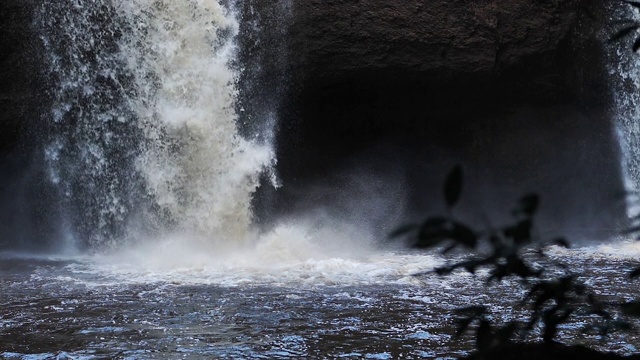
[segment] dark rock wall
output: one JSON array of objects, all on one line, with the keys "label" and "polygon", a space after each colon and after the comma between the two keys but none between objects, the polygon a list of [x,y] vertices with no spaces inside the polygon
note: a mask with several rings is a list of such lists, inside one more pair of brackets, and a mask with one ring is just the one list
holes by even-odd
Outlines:
[{"label": "dark rock wall", "polygon": [[467,170],[469,212],[505,213],[521,193],[538,191],[547,202],[542,215],[550,232],[560,228],[575,230],[578,237],[599,237],[615,231],[624,215],[624,204],[616,195],[621,189],[618,147],[607,110],[609,105],[607,70],[602,58],[602,40],[599,33],[606,15],[596,2],[561,0],[535,1],[523,0],[449,1],[293,0],[293,15],[289,30],[289,47],[291,86],[280,122],[278,141],[279,170],[284,185],[278,207],[286,213],[302,212],[319,205],[334,209],[342,219],[365,205],[353,199],[354,192],[363,199],[378,199],[380,208],[366,214],[383,231],[412,213],[419,214],[439,210],[441,180],[453,163],[462,163]]},{"label": "dark rock wall", "polygon": [[34,116],[32,104],[36,103],[41,87],[39,83],[39,46],[37,37],[32,30],[32,25],[35,5],[32,1],[14,0],[4,0],[0,5],[0,105],[2,109],[0,113],[0,153],[5,153],[11,150],[17,143],[23,130],[27,128],[26,120]]},{"label": "dark rock wall", "polygon": [[303,83],[315,86],[343,81],[345,77],[369,76],[381,70],[376,75],[393,80],[403,76],[409,76],[433,83],[457,80],[475,85],[497,82],[509,83],[522,89],[528,89],[541,99],[567,93],[563,80],[567,67],[563,62],[568,59],[562,55],[576,22],[581,2],[569,0],[532,1],[528,0],[502,1],[498,0],[468,1],[425,0],[400,2],[368,0],[309,0],[295,2],[293,22],[291,26],[291,52],[296,55],[292,63],[293,71],[303,78]]},{"label": "dark rock wall", "polygon": [[42,76],[43,58],[42,43],[38,36],[36,10],[39,2],[30,0],[3,0],[0,4],[0,248],[27,246],[33,249],[35,244],[44,245],[41,239],[52,232],[52,227],[46,223],[52,212],[50,186],[45,177],[42,165],[42,143],[46,133],[43,121],[49,103],[45,81]]},{"label": "dark rock wall", "polygon": [[288,88],[289,78],[288,58],[289,53],[287,49],[288,23],[291,17],[291,8],[287,3],[279,0],[245,0],[237,3],[238,11],[240,15],[240,32],[238,38],[240,74],[239,85],[240,91],[237,108],[240,119],[240,126],[245,135],[252,138],[265,136],[265,128],[271,128],[283,103],[283,99]]},{"label": "dark rock wall", "polygon": [[[338,128],[352,139],[351,129],[372,128],[388,134],[389,127],[412,133],[416,127],[423,129],[433,127],[433,112],[452,121],[466,116],[463,112],[490,113],[496,109],[522,104],[565,104],[574,101],[581,91],[579,83],[584,81],[583,66],[597,67],[588,71],[589,79],[602,65],[597,58],[598,44],[585,45],[583,50],[573,44],[583,44],[596,24],[585,21],[585,2],[568,0],[544,1],[517,0],[513,1],[412,1],[408,2],[334,0],[330,1],[295,1],[290,32],[290,70],[292,82],[291,96],[294,108],[304,114],[285,117],[283,126],[294,138],[294,143],[323,132],[323,128]],[[583,94],[593,91],[590,84],[586,84]],[[596,57],[595,61],[583,61],[579,57]]]}]

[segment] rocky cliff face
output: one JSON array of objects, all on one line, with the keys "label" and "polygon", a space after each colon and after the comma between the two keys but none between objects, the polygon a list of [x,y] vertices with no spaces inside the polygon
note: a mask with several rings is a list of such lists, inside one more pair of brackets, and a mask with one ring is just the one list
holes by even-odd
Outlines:
[{"label": "rocky cliff face", "polygon": [[3,0],[0,4],[0,235],[0,248],[32,243],[47,233],[52,233],[53,229],[48,227],[45,219],[50,215],[52,198],[42,168],[36,165],[37,161],[34,154],[40,154],[41,139],[46,131],[43,127],[43,113],[48,111],[49,102],[41,73],[43,58],[41,41],[38,36],[35,15],[39,1],[25,0]]},{"label": "rocky cliff face", "polygon": [[352,169],[367,174],[366,178],[386,177],[382,183],[406,187],[401,193],[410,197],[408,207],[423,214],[439,196],[440,177],[454,163],[463,163],[477,192],[474,202],[489,204],[529,191],[539,191],[553,200],[542,216],[555,221],[554,226],[579,228],[589,224],[594,213],[575,216],[575,209],[600,208],[612,215],[597,227],[613,227],[611,220],[622,214],[624,208],[612,198],[621,185],[619,175],[618,148],[606,110],[607,76],[601,53],[603,43],[598,36],[605,14],[596,2],[568,0],[460,1],[434,0],[400,1],[350,0],[301,0],[292,2],[292,18],[288,31],[290,91],[281,121],[278,140],[279,168],[284,184],[284,197],[298,198],[302,192],[312,206],[322,203],[324,194],[309,194],[328,183],[334,188],[350,189],[355,182]]},{"label": "rocky cliff face", "polygon": [[526,0],[504,1],[495,0],[469,1],[424,0],[403,2],[364,0],[307,0],[292,2],[293,13],[288,35],[291,84],[290,107],[296,115],[285,116],[282,126],[288,134],[281,143],[281,147],[298,147],[297,141],[320,138],[325,128],[348,132],[347,137],[353,137],[349,129],[365,129],[374,142],[377,133],[404,132],[441,126],[439,118],[451,124],[472,114],[492,115],[496,110],[526,104],[565,104],[585,99],[591,94],[606,91],[603,67],[594,31],[600,26],[591,14],[595,10],[586,2],[571,0],[530,1]]},{"label": "rocky cliff face", "polygon": [[38,83],[38,67],[39,59],[37,38],[32,30],[34,3],[30,1],[6,0],[0,4],[0,125],[0,153],[5,153],[14,147],[27,123],[34,114],[33,107],[41,87]]}]

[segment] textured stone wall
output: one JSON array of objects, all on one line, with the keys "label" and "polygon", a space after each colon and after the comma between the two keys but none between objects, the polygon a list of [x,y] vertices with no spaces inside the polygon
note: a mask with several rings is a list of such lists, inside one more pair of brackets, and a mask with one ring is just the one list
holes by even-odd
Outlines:
[{"label": "textured stone wall", "polygon": [[0,3],[0,153],[7,153],[15,147],[21,137],[28,127],[28,122],[37,121],[35,118],[40,110],[39,105],[43,103],[42,95],[44,90],[41,84],[40,72],[41,54],[39,50],[41,46],[34,30],[34,10],[36,5],[34,1],[24,0],[5,0]]},{"label": "textured stone wall", "polygon": [[[461,126],[482,127],[477,119],[499,116],[510,108],[582,103],[591,106],[607,106],[601,102],[607,89],[606,76],[597,33],[602,24],[592,14],[603,11],[588,2],[572,0],[454,1],[441,0],[393,1],[361,0],[300,0],[293,2],[291,22],[288,31],[290,90],[281,124],[280,147],[283,171],[312,163],[321,169],[323,160],[332,161],[391,134],[397,137],[409,136],[423,140],[450,143],[465,142],[458,131]],[[336,146],[318,149],[331,136]],[[607,127],[607,120],[598,120],[596,126]]]},{"label": "textured stone wall", "polygon": [[520,0],[505,1],[499,0],[464,1],[433,0],[393,1],[365,0],[307,0],[295,2],[293,21],[290,32],[293,72],[303,77],[306,82],[327,84],[340,81],[347,77],[366,77],[374,74],[391,79],[406,76],[432,82],[442,82],[454,79],[467,82],[492,81],[534,91],[540,96],[553,96],[564,91],[564,81],[568,65],[567,48],[584,2],[572,0],[550,0],[542,1]]},{"label": "textured stone wall", "polygon": [[[280,208],[289,213],[299,213],[322,206],[337,211],[342,219],[377,205],[381,206],[353,222],[372,220],[382,233],[395,223],[393,206],[406,206],[400,213],[421,215],[439,210],[441,180],[453,163],[462,163],[468,174],[467,196],[477,209],[497,218],[524,192],[539,192],[545,200],[541,215],[550,232],[554,229],[576,230],[576,237],[601,237],[619,227],[625,208],[615,193],[621,190],[619,151],[609,115],[607,72],[602,54],[603,40],[600,32],[608,18],[598,1],[553,0],[538,1],[522,0],[449,1],[445,0],[385,1],[369,0],[293,0],[288,39],[290,86],[278,134],[278,166],[284,186],[280,192]],[[361,195],[365,204],[353,198]]]}]

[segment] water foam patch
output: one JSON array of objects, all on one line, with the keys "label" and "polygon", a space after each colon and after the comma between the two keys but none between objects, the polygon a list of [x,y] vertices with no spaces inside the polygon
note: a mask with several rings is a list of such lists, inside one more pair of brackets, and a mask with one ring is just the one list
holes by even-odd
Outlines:
[{"label": "water foam patch", "polygon": [[640,259],[640,241],[637,241],[629,239],[618,239],[613,241],[601,244],[571,249],[567,249],[556,246],[551,246],[548,251],[552,255],[568,257],[571,256],[596,258],[616,260],[635,260]]},{"label": "water foam patch", "polygon": [[419,283],[414,274],[430,270],[444,262],[440,257],[423,253],[400,253],[377,249],[364,239],[359,242],[329,229],[313,230],[299,226],[283,225],[259,237],[252,245],[240,244],[224,247],[211,245],[196,238],[189,239],[183,236],[169,237],[153,243],[143,241],[139,246],[107,255],[96,255],[81,263],[68,266],[72,273],[83,274],[92,274],[96,285],[103,285],[107,282],[143,284],[152,283],[167,283],[179,285],[214,284],[225,286],[256,285],[351,285],[356,284]]}]

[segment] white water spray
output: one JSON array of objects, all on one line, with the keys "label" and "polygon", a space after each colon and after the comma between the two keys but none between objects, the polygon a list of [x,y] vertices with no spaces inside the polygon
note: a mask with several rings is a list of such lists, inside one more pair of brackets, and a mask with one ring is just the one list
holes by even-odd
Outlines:
[{"label": "white water spray", "polygon": [[[640,63],[637,58],[637,54],[632,53],[630,44],[624,40],[632,41],[634,34],[628,38],[624,38],[618,43],[613,44],[607,60],[609,67],[609,75],[613,79],[611,83],[613,98],[615,131],[620,145],[622,160],[622,169],[625,188],[628,193],[637,195],[640,190],[640,121]],[[621,2],[622,8],[615,8],[611,10],[612,16],[609,20],[622,19],[627,22],[640,21],[640,15],[638,11]],[[640,198],[627,197],[627,214],[630,218],[640,215]],[[613,30],[618,32],[624,23]],[[605,34],[609,38],[612,34]]]},{"label": "white water spray", "polygon": [[[120,1],[116,4],[119,14],[127,19],[133,31],[125,35],[121,43],[121,54],[134,78],[134,86],[142,96],[129,100],[138,117],[139,125],[144,131],[146,141],[136,163],[137,167],[144,176],[149,191],[158,205],[183,230],[195,231],[200,235],[230,240],[245,238],[251,221],[251,195],[258,186],[258,175],[273,159],[270,149],[245,140],[237,132],[235,107],[237,73],[232,67],[236,52],[234,39],[238,32],[238,25],[232,13],[213,0],[185,2],[167,1]],[[151,78],[156,79],[152,86],[148,83]]]},{"label": "white water spray", "polygon": [[75,226],[90,245],[104,246],[115,240],[144,237],[150,228],[157,234],[175,231],[216,242],[241,241],[248,237],[251,221],[251,197],[257,187],[260,173],[272,164],[274,158],[269,144],[260,144],[240,137],[236,124],[237,69],[235,40],[239,26],[233,11],[214,0],[171,1],[167,0],[98,0],[90,3],[68,0],[44,4],[41,19],[49,32],[42,37],[50,53],[51,74],[56,78],[52,127],[55,135],[46,151],[52,182],[57,183],[66,202],[64,208],[73,214]]}]

